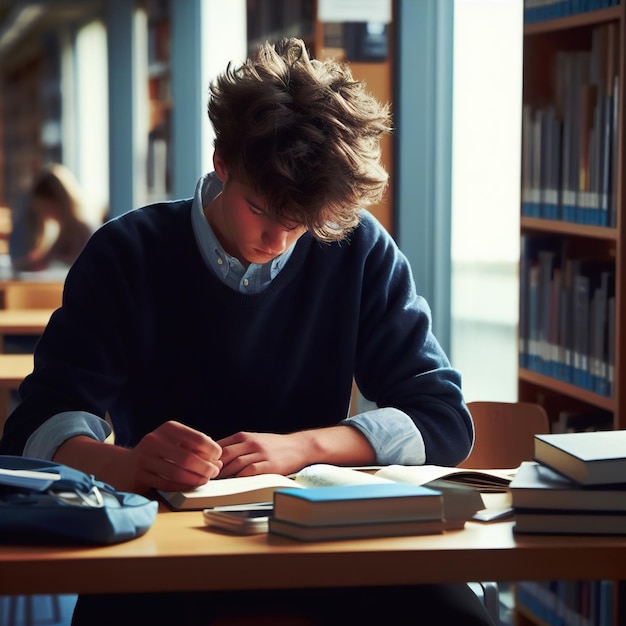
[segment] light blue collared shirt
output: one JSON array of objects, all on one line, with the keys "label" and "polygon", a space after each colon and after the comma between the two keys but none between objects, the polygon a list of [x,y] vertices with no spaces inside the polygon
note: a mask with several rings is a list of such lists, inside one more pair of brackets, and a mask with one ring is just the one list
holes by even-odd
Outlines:
[{"label": "light blue collared shirt", "polygon": [[[288,261],[296,244],[279,256],[265,264],[251,264],[247,268],[237,259],[226,253],[205,218],[204,209],[221,191],[222,185],[214,172],[201,177],[197,185],[193,199],[191,215],[193,231],[202,256],[206,263],[225,284],[235,291],[252,294],[262,292],[279,273]],[[341,421],[340,424],[355,427],[365,436],[376,453],[376,463],[382,465],[396,464],[413,465],[423,464],[426,458],[423,439],[415,424],[407,414],[395,408],[386,407],[372,409]],[[61,444],[72,436],[85,435],[102,442],[112,433],[109,424],[96,416],[82,411],[70,411],[55,415],[36,430],[27,441],[23,455],[31,457],[51,460]]]}]

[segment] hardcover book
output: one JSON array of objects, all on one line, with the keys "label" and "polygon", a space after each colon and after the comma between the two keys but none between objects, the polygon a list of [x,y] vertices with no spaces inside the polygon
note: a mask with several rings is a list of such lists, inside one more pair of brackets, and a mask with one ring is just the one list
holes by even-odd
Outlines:
[{"label": "hardcover book", "polygon": [[275,490],[281,487],[298,487],[294,480],[286,476],[275,474],[262,474],[257,476],[216,479],[211,480],[199,488],[185,492],[171,492],[159,491],[160,496],[175,510],[198,510],[220,506],[248,504],[258,502],[271,502]]},{"label": "hardcover book", "polygon": [[303,489],[280,489],[274,492],[273,518],[305,525],[322,525],[430,520],[441,520],[443,516],[443,497],[441,492],[422,486],[390,482],[386,483],[334,486]]},{"label": "hardcover book", "polygon": [[356,469],[323,464],[316,464],[304,468],[298,473],[288,476],[270,473],[247,477],[239,477],[215,479],[208,481],[205,485],[186,492],[169,492],[159,491],[160,496],[175,510],[198,510],[220,506],[272,502],[274,491],[280,488],[292,488],[297,489],[321,486],[381,483],[387,483],[391,481],[375,476],[374,472],[380,467],[365,467]]},{"label": "hardcover book", "polygon": [[626,512],[618,513],[567,511],[541,511],[525,510],[523,511],[516,511],[515,516],[514,532],[518,533],[541,534],[557,534],[562,535],[567,534],[590,535],[626,535]]},{"label": "hardcover book", "polygon": [[622,512],[626,515],[626,484],[607,486],[584,486],[563,476],[544,465],[534,462],[523,462],[516,475],[510,484],[511,502],[515,509],[524,509],[578,511],[603,511]]},{"label": "hardcover book", "polygon": [[626,482],[626,430],[579,432],[535,435],[535,459],[565,476],[583,485],[621,484]]},{"label": "hardcover book", "polygon": [[388,522],[329,525],[302,525],[270,517],[268,524],[269,533],[303,541],[319,541],[398,536],[406,536],[428,534],[438,534],[447,530],[446,522],[439,520],[432,520]]}]

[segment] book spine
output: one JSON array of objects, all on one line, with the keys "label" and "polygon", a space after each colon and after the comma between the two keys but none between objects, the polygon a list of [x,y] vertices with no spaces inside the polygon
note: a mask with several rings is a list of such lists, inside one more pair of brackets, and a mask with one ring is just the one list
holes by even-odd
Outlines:
[{"label": "book spine", "polygon": [[530,24],[542,22],[605,8],[618,4],[620,0],[524,0],[523,11],[523,15],[524,23]]},{"label": "book spine", "polygon": [[611,581],[523,581],[516,584],[516,604],[532,615],[541,623],[553,626],[613,626],[613,606],[614,586]]},{"label": "book spine", "polygon": [[615,345],[615,265],[613,259],[582,259],[566,257],[567,248],[558,238],[526,234],[522,240],[520,266],[520,290],[519,365],[523,367],[607,397],[611,397]]},{"label": "book spine", "polygon": [[[552,92],[553,101],[539,106],[524,104],[522,112],[521,216],[561,220],[598,226],[615,226],[617,205],[615,190],[616,183],[618,91],[617,24],[612,22],[594,27],[588,49],[564,50],[555,54],[555,67]],[[526,5],[527,11],[539,10],[540,4]]]}]

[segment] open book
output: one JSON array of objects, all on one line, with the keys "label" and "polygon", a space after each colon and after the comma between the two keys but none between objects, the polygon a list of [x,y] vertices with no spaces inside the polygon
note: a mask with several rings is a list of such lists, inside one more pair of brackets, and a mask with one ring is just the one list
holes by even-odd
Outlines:
[{"label": "open book", "polygon": [[479,498],[467,495],[467,499],[472,498],[478,509],[482,508],[479,491],[504,490],[515,474],[516,469],[474,470],[437,466],[433,465],[411,466],[392,465],[381,467],[362,467],[352,468],[323,464],[313,464],[290,476],[284,476],[276,474],[264,474],[255,476],[218,479],[211,480],[201,487],[185,492],[159,492],[162,498],[175,510],[198,510],[219,506],[248,504],[271,501],[275,490],[281,488],[304,488],[316,486],[346,485],[382,482],[402,482],[419,485],[427,485],[442,490],[455,488],[455,493],[468,492],[475,493]]}]

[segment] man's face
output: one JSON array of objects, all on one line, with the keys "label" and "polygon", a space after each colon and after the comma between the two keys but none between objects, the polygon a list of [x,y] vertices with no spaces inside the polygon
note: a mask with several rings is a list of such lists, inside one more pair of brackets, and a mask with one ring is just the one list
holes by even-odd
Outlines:
[{"label": "man's face", "polygon": [[284,252],[307,231],[304,227],[296,224],[292,226],[277,223],[267,216],[264,203],[252,194],[246,186],[231,178],[225,182],[221,198],[221,205],[214,214],[215,222],[214,227],[222,245],[227,252],[238,259],[245,265],[252,263],[261,264],[269,262]]}]

